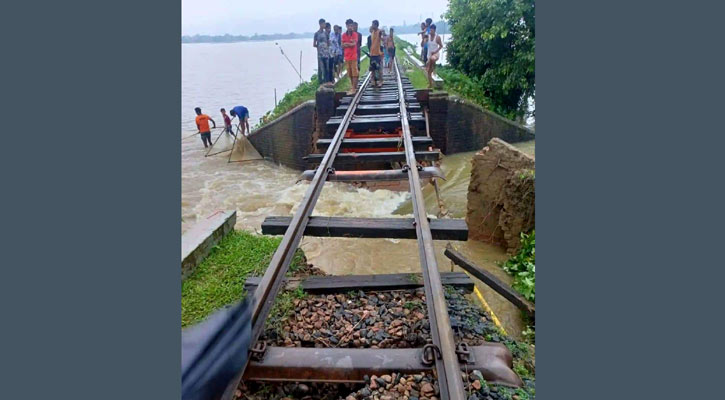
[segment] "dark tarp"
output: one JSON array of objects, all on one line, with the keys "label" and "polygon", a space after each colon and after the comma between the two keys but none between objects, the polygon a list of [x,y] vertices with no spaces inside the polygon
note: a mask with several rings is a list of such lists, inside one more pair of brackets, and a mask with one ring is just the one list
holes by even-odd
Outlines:
[{"label": "dark tarp", "polygon": [[239,372],[246,362],[251,338],[251,309],[248,302],[244,301],[236,305],[221,310],[215,313],[202,322],[192,327],[182,330],[182,400],[208,400],[220,397],[229,383]]}]

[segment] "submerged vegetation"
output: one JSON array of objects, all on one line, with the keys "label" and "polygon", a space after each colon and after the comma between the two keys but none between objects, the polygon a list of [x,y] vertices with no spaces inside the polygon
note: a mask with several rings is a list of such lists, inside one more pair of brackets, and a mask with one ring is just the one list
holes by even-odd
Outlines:
[{"label": "submerged vegetation", "polygon": [[[236,231],[231,232],[214,247],[209,255],[182,284],[182,307],[181,320],[183,327],[199,322],[215,311],[226,305],[239,301],[244,297],[244,284],[248,276],[259,276],[264,273],[273,254],[281,241],[280,237],[275,238],[257,235],[244,231]],[[302,251],[298,250],[288,270],[292,273],[307,264]]]}]

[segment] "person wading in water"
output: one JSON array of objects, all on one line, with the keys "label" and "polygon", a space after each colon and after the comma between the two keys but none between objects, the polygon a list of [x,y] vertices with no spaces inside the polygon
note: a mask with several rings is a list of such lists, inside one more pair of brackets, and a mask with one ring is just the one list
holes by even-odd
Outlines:
[{"label": "person wading in water", "polygon": [[230,110],[230,116],[239,118],[239,126],[243,135],[247,136],[244,132],[250,133],[250,130],[248,122],[249,113],[247,107],[241,106],[237,106]]},{"label": "person wading in water", "polygon": [[230,133],[228,134],[234,135],[233,131],[230,117],[227,114],[225,109],[221,107],[220,111],[223,117],[225,128],[225,132]]},{"label": "person wading in water", "polygon": [[195,119],[196,124],[199,131],[201,135],[201,138],[205,148],[207,148],[212,145],[211,139],[211,135],[209,125],[209,121],[211,121],[213,125],[213,129],[217,127],[213,119],[207,115],[202,113],[202,109],[196,106],[195,111],[197,115]]}]

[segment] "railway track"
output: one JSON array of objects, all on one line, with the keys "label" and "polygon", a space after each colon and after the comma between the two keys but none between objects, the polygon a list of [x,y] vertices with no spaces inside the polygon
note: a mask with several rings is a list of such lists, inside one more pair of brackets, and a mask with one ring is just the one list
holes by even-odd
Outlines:
[{"label": "railway track", "polygon": [[[509,373],[510,356],[504,346],[482,346],[472,349],[456,345],[446,304],[443,284],[436,260],[433,240],[448,237],[457,240],[467,240],[467,228],[462,220],[436,220],[433,232],[425,209],[420,178],[442,177],[442,172],[436,167],[421,165],[421,161],[432,161],[440,158],[440,152],[432,149],[421,106],[410,83],[395,64],[394,72],[386,74],[383,88],[372,88],[370,72],[362,81],[356,94],[341,99],[334,116],[327,123],[327,128],[332,137],[318,141],[318,148],[326,149],[325,154],[312,154],[307,158],[310,163],[319,163],[316,169],[305,171],[302,178],[311,181],[294,217],[268,217],[263,224],[263,233],[278,234],[284,231],[284,235],[263,277],[256,282],[252,296],[252,344],[250,359],[227,389],[223,397],[230,400],[241,379],[302,380],[345,382],[360,382],[365,371],[377,371],[387,367],[378,360],[385,355],[393,355],[393,362],[388,367],[405,371],[435,370],[441,399],[466,399],[460,370],[468,363],[485,370],[487,361],[493,380],[517,383]],[[397,353],[378,349],[267,348],[267,344],[258,341],[278,293],[285,285],[285,275],[304,234],[321,236],[416,238],[432,342],[421,349],[397,349]],[[413,208],[413,219],[376,219],[331,217],[326,219],[311,216],[326,181],[349,181],[353,180],[380,181],[393,180],[408,181]],[[359,170],[365,163],[384,167],[375,169]],[[403,164],[400,168],[389,169],[392,163]]]}]

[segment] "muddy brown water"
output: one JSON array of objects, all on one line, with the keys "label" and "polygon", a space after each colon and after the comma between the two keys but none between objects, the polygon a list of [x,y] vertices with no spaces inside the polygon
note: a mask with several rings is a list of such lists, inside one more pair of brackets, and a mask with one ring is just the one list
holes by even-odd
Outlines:
[{"label": "muddy brown water", "polygon": [[[237,210],[237,222],[235,228],[261,233],[261,223],[267,215],[292,215],[308,188],[309,182],[298,182],[299,172],[267,161],[251,161],[244,163],[227,163],[227,153],[204,158],[205,152],[200,142],[194,139],[182,140],[182,232],[197,220],[221,209]],[[421,272],[416,240],[384,239],[362,239],[303,237],[301,245],[311,263],[332,275]],[[380,189],[373,191],[337,182],[327,182],[312,215],[359,217],[412,217],[407,193]],[[441,167],[448,179],[440,185],[442,198],[452,217],[465,219],[468,182],[470,178],[471,158],[475,152],[467,152],[444,157]],[[462,253],[507,283],[512,279],[497,265],[509,258],[500,247],[474,241],[451,243]],[[523,328],[518,310],[506,300],[482,284],[476,283],[485,299],[509,334],[518,337]],[[438,265],[441,271],[450,271],[453,264],[442,254],[448,241],[435,241]],[[429,185],[423,189],[429,214],[434,217],[438,209],[433,188]],[[516,144],[520,149],[533,154],[535,145],[533,141]],[[189,132],[184,132],[181,136],[188,136]]]},{"label": "muddy brown water", "polygon": [[[298,182],[299,172],[265,161],[251,161],[243,163],[227,163],[228,153],[205,157],[205,151],[198,136],[189,136],[195,133],[193,108],[199,106],[221,125],[220,107],[230,108],[242,103],[250,109],[250,124],[254,125],[261,115],[274,106],[274,88],[280,98],[299,83],[299,79],[289,66],[274,42],[243,42],[228,44],[194,44],[182,46],[182,107],[181,111],[182,193],[182,233],[198,220],[217,210],[237,210],[236,228],[261,233],[261,224],[265,217],[293,215],[310,183]],[[420,271],[416,240],[322,238],[304,237],[301,245],[311,263],[330,274],[370,274]],[[384,190],[372,191],[337,182],[325,183],[313,215],[359,217],[412,217],[407,193]],[[440,183],[442,198],[452,217],[465,218],[467,188],[470,175],[470,160],[474,152],[445,156],[441,167],[449,180]],[[506,260],[508,256],[497,247],[482,242],[452,242],[459,251],[506,282],[512,279],[496,265]],[[501,297],[479,283],[480,290],[508,333],[516,337],[522,328],[518,310]],[[278,40],[286,53],[296,56],[303,52],[303,77],[310,77],[316,67],[314,50],[307,39]],[[437,204],[433,187],[426,186],[424,192],[427,209],[431,217],[437,214]],[[435,242],[439,268],[443,271],[451,270],[451,262],[442,255],[447,241]],[[531,141],[514,145],[533,154],[535,144]],[[219,150],[230,147],[229,138],[222,137],[216,146]],[[259,63],[247,63],[244,54],[254,54]],[[212,139],[216,139],[218,131],[212,131]]]}]

